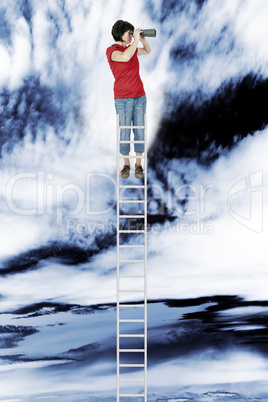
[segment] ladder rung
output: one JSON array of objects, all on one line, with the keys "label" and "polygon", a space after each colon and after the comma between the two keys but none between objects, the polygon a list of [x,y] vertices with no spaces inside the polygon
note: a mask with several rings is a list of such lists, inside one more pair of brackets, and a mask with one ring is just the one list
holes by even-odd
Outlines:
[{"label": "ladder rung", "polygon": [[139,293],[143,293],[145,292],[144,288],[143,290],[137,289],[119,289],[119,292],[124,293],[128,293],[128,292],[132,293],[131,292],[137,293],[141,292]]},{"label": "ladder rung", "polygon": [[123,156],[119,156],[120,159],[126,159],[124,158],[130,159],[128,158],[132,159],[135,158],[135,159],[139,158],[137,159],[142,159],[145,157],[143,156],[130,155],[127,155]]},{"label": "ladder rung", "polygon": [[140,397],[144,398],[145,395],[143,394],[119,394],[119,397]]},{"label": "ladder rung", "polygon": [[142,275],[120,275],[120,278],[143,278],[146,276]]},{"label": "ladder rung", "polygon": [[145,143],[145,141],[139,141],[127,140],[129,141],[125,140],[127,141],[119,141],[120,144],[129,143],[138,143],[136,144],[141,143]]},{"label": "ladder rung", "polygon": [[145,233],[145,230],[119,230],[119,233]]},{"label": "ladder rung", "polygon": [[119,188],[143,188],[146,186],[142,185],[120,185]]},{"label": "ladder rung", "polygon": [[120,379],[120,382],[144,382],[144,379]]},{"label": "ladder rung", "polygon": [[119,218],[138,218],[136,219],[140,218],[144,218],[146,216],[144,215],[119,215]]},{"label": "ladder rung", "polygon": [[143,203],[146,201],[144,200],[119,200],[119,203]]},{"label": "ladder rung", "polygon": [[142,334],[119,334],[119,337],[143,337],[146,335]]},{"label": "ladder rung", "polygon": [[143,304],[119,304],[119,307],[138,307],[143,308],[146,306]]},{"label": "ladder rung", "polygon": [[134,263],[137,262],[135,263],[144,262],[143,258],[142,260],[120,260],[119,263]]},{"label": "ladder rung", "polygon": [[145,320],[143,319],[119,319],[119,322],[145,322]]},{"label": "ladder rung", "polygon": [[130,352],[131,353],[139,352],[143,352],[146,350],[144,349],[119,349],[119,352],[126,353]]},{"label": "ladder rung", "polygon": [[119,245],[120,248],[136,248],[134,247],[139,248],[143,248],[146,246],[142,245]]},{"label": "ladder rung", "polygon": [[143,364],[120,364],[119,367],[145,367],[145,365]]},{"label": "ladder rung", "polygon": [[134,128],[139,129],[143,129],[146,127],[144,126],[118,126],[119,129],[133,129]]}]

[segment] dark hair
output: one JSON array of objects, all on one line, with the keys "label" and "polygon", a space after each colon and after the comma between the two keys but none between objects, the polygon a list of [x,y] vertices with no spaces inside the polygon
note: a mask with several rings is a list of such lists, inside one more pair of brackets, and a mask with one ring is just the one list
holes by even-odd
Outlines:
[{"label": "dark hair", "polygon": [[122,41],[122,36],[126,31],[130,30],[134,31],[134,26],[128,22],[127,21],[119,20],[115,22],[112,28],[111,33],[115,41]]}]

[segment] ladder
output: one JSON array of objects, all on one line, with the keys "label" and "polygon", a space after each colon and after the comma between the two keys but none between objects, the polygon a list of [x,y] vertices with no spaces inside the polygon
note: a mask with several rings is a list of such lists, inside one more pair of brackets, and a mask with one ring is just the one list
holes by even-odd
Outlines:
[{"label": "ladder", "polygon": [[[134,400],[147,402],[147,117],[145,113],[144,118],[144,126],[119,126],[119,115],[117,115],[117,402]],[[141,158],[144,162],[144,175],[143,180],[138,178],[140,184],[132,184],[133,170],[129,171],[132,175],[127,179],[131,184],[126,184],[120,183],[120,160],[125,159],[120,153],[120,143],[144,143],[144,152]],[[120,129],[132,129],[135,128],[144,129],[144,141],[132,141],[134,140],[124,141],[120,141]],[[125,200],[119,196],[127,189],[138,191],[144,194],[143,199]],[[122,229],[120,222],[124,221],[129,223],[129,219],[137,219],[143,223],[141,229],[129,229],[129,224],[127,229]],[[122,213],[120,208],[124,205],[132,205],[143,206],[143,213]],[[131,241],[127,244],[123,244],[123,236],[133,237]],[[132,267],[133,272],[121,273],[129,267]],[[127,280],[128,288],[123,288],[122,282]],[[129,157],[131,162],[136,156],[130,152]],[[133,254],[140,254],[139,258],[132,257]],[[143,237],[143,240],[137,241],[138,236]],[[138,266],[140,273],[136,272]],[[138,298],[138,302],[132,301]]]}]

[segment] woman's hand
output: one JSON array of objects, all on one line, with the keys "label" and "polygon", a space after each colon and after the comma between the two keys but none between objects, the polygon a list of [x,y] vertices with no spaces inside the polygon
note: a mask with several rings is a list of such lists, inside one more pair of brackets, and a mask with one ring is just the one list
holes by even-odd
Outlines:
[{"label": "woman's hand", "polygon": [[135,40],[139,41],[141,37],[140,35],[142,31],[143,32],[141,29],[138,28],[134,30],[133,37],[134,35],[134,40]]}]

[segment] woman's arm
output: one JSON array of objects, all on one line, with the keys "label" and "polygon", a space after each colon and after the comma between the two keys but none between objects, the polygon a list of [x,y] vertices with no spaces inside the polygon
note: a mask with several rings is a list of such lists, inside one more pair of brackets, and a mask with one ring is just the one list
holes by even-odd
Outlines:
[{"label": "woman's arm", "polygon": [[134,41],[124,52],[118,51],[114,51],[111,55],[111,59],[112,61],[123,62],[128,62],[134,54],[137,48],[140,38],[140,32],[142,32],[143,31],[139,29],[135,29],[134,32]]},{"label": "woman's arm", "polygon": [[147,55],[151,52],[151,48],[149,44],[145,38],[145,37],[140,36],[140,40],[143,44],[143,48],[138,48],[138,56],[143,55]]}]

